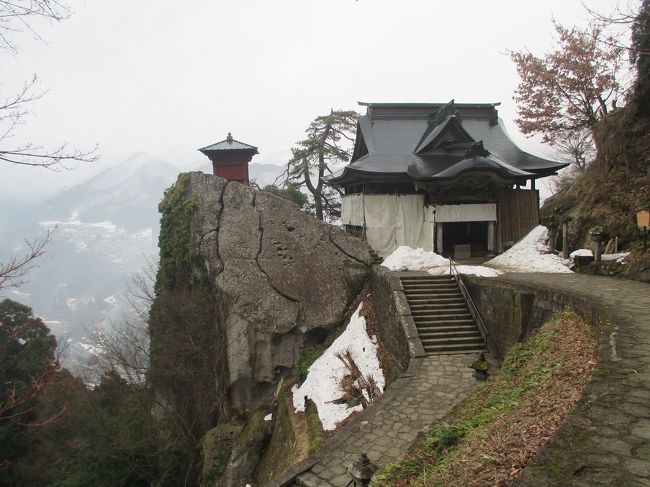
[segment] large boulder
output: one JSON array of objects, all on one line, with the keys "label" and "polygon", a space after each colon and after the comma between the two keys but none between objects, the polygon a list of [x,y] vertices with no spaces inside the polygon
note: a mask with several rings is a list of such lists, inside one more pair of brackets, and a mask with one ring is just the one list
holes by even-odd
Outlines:
[{"label": "large boulder", "polygon": [[197,259],[206,271],[221,310],[214,323],[225,333],[230,404],[235,411],[243,414],[269,395],[281,377],[296,366],[304,348],[320,342],[345,314],[346,309],[362,287],[372,262],[367,245],[338,228],[320,221],[304,213],[294,204],[279,197],[210,175],[195,172],[182,175],[184,200],[193,208],[190,229],[191,262],[196,265]]}]

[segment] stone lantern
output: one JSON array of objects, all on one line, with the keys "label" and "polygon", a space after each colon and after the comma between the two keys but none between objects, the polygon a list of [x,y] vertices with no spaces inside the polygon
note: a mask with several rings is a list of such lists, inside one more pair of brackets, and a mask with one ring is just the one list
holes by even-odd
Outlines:
[{"label": "stone lantern", "polygon": [[601,243],[604,237],[605,233],[602,227],[596,226],[589,231],[589,235],[592,243],[592,250],[595,262],[600,262],[601,258]]},{"label": "stone lantern", "polygon": [[366,453],[362,453],[359,457],[357,461],[352,464],[348,470],[353,479],[354,487],[363,487],[368,486],[373,476],[378,470],[377,466],[370,462],[369,458],[367,457]]}]

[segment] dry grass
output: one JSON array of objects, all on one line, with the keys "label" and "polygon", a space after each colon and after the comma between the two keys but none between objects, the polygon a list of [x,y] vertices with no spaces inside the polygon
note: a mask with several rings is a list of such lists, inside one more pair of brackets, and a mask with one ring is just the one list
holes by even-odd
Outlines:
[{"label": "dry grass", "polygon": [[429,485],[464,486],[507,485],[513,480],[560,427],[582,394],[595,366],[597,341],[590,326],[574,313],[563,313],[545,325],[535,337],[513,349],[508,355],[501,370],[479,388],[460,410],[455,413],[448,423],[437,423],[432,429],[423,445],[410,453],[400,464],[390,465],[374,480],[372,485],[411,486]]}]

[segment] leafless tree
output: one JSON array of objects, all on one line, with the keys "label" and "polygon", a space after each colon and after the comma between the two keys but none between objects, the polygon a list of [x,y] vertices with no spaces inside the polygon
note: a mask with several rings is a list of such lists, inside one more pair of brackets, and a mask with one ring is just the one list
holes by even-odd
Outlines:
[{"label": "leafless tree", "polygon": [[13,257],[8,261],[4,263],[0,263],[0,290],[7,288],[15,288],[25,283],[24,279],[26,275],[35,265],[36,259],[43,255],[45,246],[49,243],[56,228],[57,227],[47,230],[45,235],[32,241],[26,241],[29,250],[23,255],[19,257]]},{"label": "leafless tree", "polygon": [[[54,148],[47,149],[36,143],[12,143],[17,128],[25,123],[30,104],[43,97],[45,93],[37,89],[38,76],[34,75],[31,80],[25,82],[17,93],[9,95],[0,92],[0,161],[11,164],[58,169],[67,169],[70,162],[92,162],[97,160],[97,147],[89,150],[70,149],[65,142]],[[41,19],[57,22],[69,17],[70,11],[67,5],[57,0],[0,0],[0,49],[17,52],[17,45],[14,39],[16,34],[26,31],[39,38],[41,38],[32,27],[32,20]]]},{"label": "leafless tree", "polygon": [[14,40],[15,34],[26,31],[39,38],[38,34],[32,27],[30,20],[38,18],[48,20],[52,22],[57,22],[68,18],[70,14],[70,8],[65,4],[57,0],[0,0],[0,48],[16,51],[17,47]]},{"label": "leafless tree", "polygon": [[557,151],[559,159],[571,163],[576,170],[582,171],[596,158],[596,149],[591,132],[585,129],[568,132],[557,138],[554,145]]}]

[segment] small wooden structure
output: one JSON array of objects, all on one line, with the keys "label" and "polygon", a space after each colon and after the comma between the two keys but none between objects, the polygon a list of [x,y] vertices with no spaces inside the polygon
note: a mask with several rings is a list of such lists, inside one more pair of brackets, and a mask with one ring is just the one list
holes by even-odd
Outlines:
[{"label": "small wooden structure", "polygon": [[369,243],[380,255],[385,256],[401,245],[419,247],[458,259],[484,256],[502,252],[539,224],[539,197],[535,185],[536,179],[554,174],[567,164],[540,158],[522,151],[509,137],[497,112],[498,103],[455,104],[453,100],[448,104],[390,103],[360,103],[367,107],[367,114],[359,119],[354,151],[350,164],[337,173],[324,178],[325,182],[343,189],[342,221],[350,231],[366,235]]},{"label": "small wooden structure", "polygon": [[226,139],[198,150],[210,159],[213,165],[213,174],[231,181],[235,181],[248,186],[249,182],[248,164],[254,155],[259,153],[257,147],[235,140],[229,132]]}]

